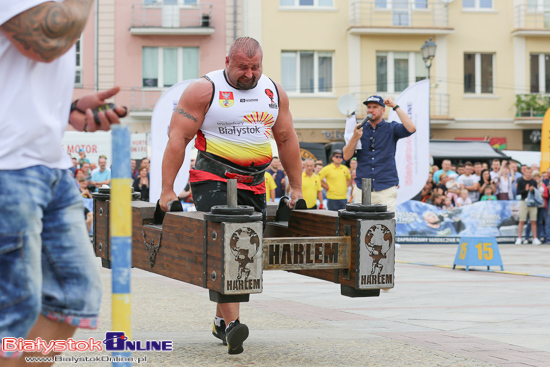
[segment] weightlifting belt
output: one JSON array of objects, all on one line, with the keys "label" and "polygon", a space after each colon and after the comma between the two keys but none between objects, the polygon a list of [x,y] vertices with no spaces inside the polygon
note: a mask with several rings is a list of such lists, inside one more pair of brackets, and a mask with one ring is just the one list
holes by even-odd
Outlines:
[{"label": "weightlifting belt", "polygon": [[263,182],[265,178],[264,172],[266,171],[270,164],[258,167],[259,171],[251,172],[240,169],[224,163],[218,160],[212,155],[199,150],[195,162],[195,167],[196,169],[214,174],[220,177],[237,180],[237,182],[252,186],[257,185]]}]

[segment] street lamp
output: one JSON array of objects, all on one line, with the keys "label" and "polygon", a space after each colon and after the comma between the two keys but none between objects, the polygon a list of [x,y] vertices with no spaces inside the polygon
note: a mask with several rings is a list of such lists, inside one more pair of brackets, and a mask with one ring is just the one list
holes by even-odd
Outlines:
[{"label": "street lamp", "polygon": [[[431,108],[430,104],[431,96],[430,69],[432,65],[432,61],[435,56],[437,46],[435,42],[432,41],[432,38],[430,38],[429,41],[425,41],[421,48],[422,57],[425,63],[427,71],[427,77],[429,85],[428,111],[429,126],[431,127],[430,119],[431,117]],[[431,139],[431,132],[429,135]]]}]

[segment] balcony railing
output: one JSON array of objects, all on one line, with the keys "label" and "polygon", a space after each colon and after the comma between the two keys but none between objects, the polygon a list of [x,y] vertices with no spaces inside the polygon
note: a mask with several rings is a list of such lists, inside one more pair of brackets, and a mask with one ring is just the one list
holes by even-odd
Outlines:
[{"label": "balcony railing", "polygon": [[132,6],[132,28],[161,28],[165,29],[170,28],[207,28],[212,27],[212,20],[213,4],[203,3],[192,5],[166,5],[159,2],[149,3],[134,3]]},{"label": "balcony railing", "polygon": [[151,111],[153,110],[158,100],[161,96],[165,90],[159,89],[153,89],[141,87],[132,87],[131,92],[131,110],[140,112]]},{"label": "balcony railing", "polygon": [[545,7],[534,4],[522,4],[524,5],[519,5],[514,8],[514,24],[515,28],[519,29],[532,30],[541,30],[550,31],[550,6]]},{"label": "balcony railing", "polygon": [[376,1],[353,1],[350,7],[350,27],[392,27],[409,28],[407,27],[422,28],[443,28],[449,26],[448,11],[447,4],[440,0],[425,1],[419,0],[380,0]]},{"label": "balcony railing", "polygon": [[516,97],[516,101],[515,105],[516,109],[516,117],[543,117],[550,106],[550,94],[517,94]]},{"label": "balcony railing", "polygon": [[[430,98],[430,114],[431,118],[449,118],[449,102],[450,96],[449,94],[435,93],[431,93]],[[369,96],[374,95],[380,95],[384,98],[391,97],[395,100],[399,97],[399,93],[371,92],[363,92],[359,93],[355,93],[354,96],[358,104],[356,108],[356,114],[359,116],[366,116],[367,112],[366,107],[363,103]],[[385,111],[388,112],[388,107]]]}]

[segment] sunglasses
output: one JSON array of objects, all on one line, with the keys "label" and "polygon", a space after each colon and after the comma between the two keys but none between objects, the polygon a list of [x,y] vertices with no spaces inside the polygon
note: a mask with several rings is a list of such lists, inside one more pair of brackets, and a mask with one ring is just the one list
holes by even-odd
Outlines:
[{"label": "sunglasses", "polygon": [[371,136],[373,137],[370,137],[371,144],[370,147],[371,151],[375,151],[374,150],[375,137]]},{"label": "sunglasses", "polygon": [[334,155],[335,158],[342,158],[342,156],[340,155]]}]

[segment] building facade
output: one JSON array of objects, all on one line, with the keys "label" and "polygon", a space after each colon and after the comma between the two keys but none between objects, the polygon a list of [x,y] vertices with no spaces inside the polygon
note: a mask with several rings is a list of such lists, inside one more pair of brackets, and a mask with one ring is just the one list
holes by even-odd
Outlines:
[{"label": "building facade", "polygon": [[264,73],[284,86],[288,94],[297,132],[302,142],[327,142],[343,140],[345,116],[338,111],[338,100],[345,95],[352,95],[357,103],[356,114],[360,118],[366,114],[362,101],[372,94],[397,97],[408,86],[427,77],[427,69],[419,49],[430,37],[438,46],[430,70],[431,138],[436,139],[470,138],[490,140],[495,147],[514,150],[539,150],[542,116],[549,106],[550,76],[550,5],[548,0],[226,0],[207,3],[197,0],[164,0],[135,2],[128,0],[99,0],[81,40],[75,96],[119,84],[123,89],[114,102],[130,107],[130,117],[124,120],[136,132],[149,132],[152,108],[162,92],[178,81],[195,78],[211,70],[222,68],[228,47],[237,36],[248,35],[261,41],[264,53]]}]

